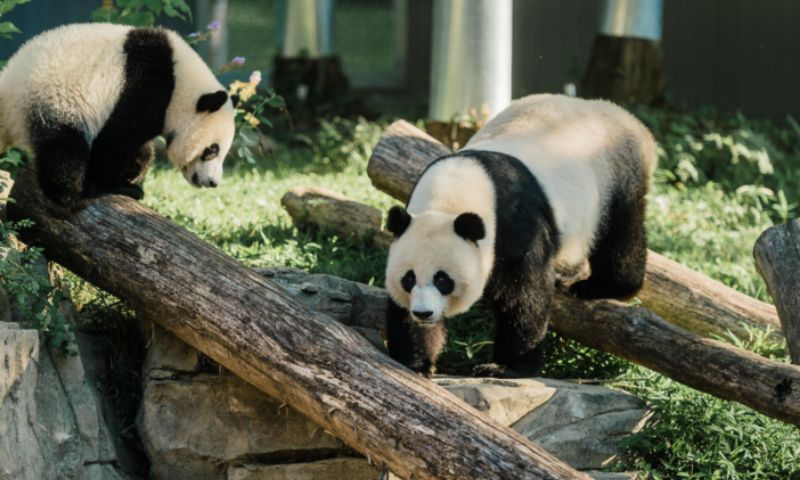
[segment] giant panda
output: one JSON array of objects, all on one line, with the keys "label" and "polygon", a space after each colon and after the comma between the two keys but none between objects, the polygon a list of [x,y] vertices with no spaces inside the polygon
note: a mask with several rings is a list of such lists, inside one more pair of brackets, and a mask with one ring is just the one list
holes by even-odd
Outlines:
[{"label": "giant panda", "polygon": [[163,134],[167,142],[167,155],[173,165],[181,170],[186,180],[196,187],[215,187],[220,183],[223,162],[234,137],[234,106],[226,91],[196,52],[177,33],[161,28],[134,28],[126,26],[94,23],[68,25],[45,32],[26,42],[8,62],[0,75],[0,147],[19,146],[34,155],[39,185],[44,194],[58,205],[72,209],[81,205],[83,199],[105,193],[119,193],[141,200],[143,193],[139,184],[154,156],[153,138]]},{"label": "giant panda", "polygon": [[645,197],[658,157],[651,133],[629,113],[608,101],[578,99],[561,95],[540,94],[517,100],[482,127],[461,151],[434,160],[419,177],[405,208],[396,205],[388,211],[387,228],[394,236],[388,256],[385,281],[390,297],[386,324],[388,352],[394,359],[427,376],[431,375],[446,338],[445,319],[466,311],[481,297],[495,317],[493,363],[476,367],[475,375],[516,377],[536,374],[540,365],[538,345],[545,335],[552,299],[556,288],[568,289],[580,298],[622,298],[631,296],[642,286],[646,257],[646,243],[644,227]]}]

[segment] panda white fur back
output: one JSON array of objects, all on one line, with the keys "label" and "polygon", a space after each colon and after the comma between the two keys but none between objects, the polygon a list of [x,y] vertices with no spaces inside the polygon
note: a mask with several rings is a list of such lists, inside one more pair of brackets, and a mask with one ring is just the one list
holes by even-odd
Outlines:
[{"label": "panda white fur back", "polygon": [[[234,137],[234,108],[224,88],[194,50],[175,32],[158,28],[135,29],[127,26],[96,23],[67,25],[43,33],[26,42],[8,62],[0,75],[0,143],[4,149],[15,144],[35,154],[41,186],[48,196],[64,206],[73,206],[80,198],[108,192],[129,194],[139,199],[142,190],[137,186],[152,156],[151,138],[162,133],[169,139],[168,158],[196,186],[215,186],[220,180],[223,160]],[[73,179],[65,179],[76,169],[80,170]],[[80,146],[78,136],[82,137],[87,146]],[[110,178],[118,174],[126,178]]]},{"label": "panda white fur back", "polygon": [[[635,152],[650,178],[657,163],[657,155],[651,134],[635,117],[615,104],[601,100],[586,100],[561,95],[539,94],[518,99],[479,130],[463,149],[499,152],[518,158],[538,180],[551,206],[561,238],[561,247],[556,261],[558,267],[569,269],[579,265],[588,256],[608,202],[609,185],[614,182],[612,163]],[[472,159],[455,157],[445,162],[440,162],[430,168],[416,186],[408,204],[408,211],[413,214],[430,210],[452,213],[475,212],[487,220],[487,238],[478,243],[491,246],[494,241],[495,186],[484,169]],[[484,250],[487,277],[493,255],[490,248]]]},{"label": "panda white fur back", "polygon": [[[613,103],[544,94],[520,98],[480,129],[461,151],[434,161],[419,178],[405,209],[394,207],[386,225],[395,235],[387,263],[386,282],[391,298],[387,325],[390,352],[397,360],[429,374],[444,340],[443,318],[464,312],[481,296],[496,316],[495,362],[518,372],[537,362],[533,350],[545,333],[550,304],[557,279],[580,296],[587,298],[626,296],[635,292],[642,283],[646,253],[644,234],[644,198],[658,158],[651,133],[634,117]],[[451,288],[436,295],[436,278],[448,278]]]},{"label": "panda white fur back", "polygon": [[13,144],[28,150],[33,149],[29,137],[27,116],[33,105],[48,105],[58,117],[66,122],[83,125],[88,140],[94,139],[108,118],[124,85],[125,59],[123,48],[127,33],[132,27],[108,24],[81,24],[61,27],[43,33],[26,42],[10,59],[0,75],[0,140],[4,149]]}]

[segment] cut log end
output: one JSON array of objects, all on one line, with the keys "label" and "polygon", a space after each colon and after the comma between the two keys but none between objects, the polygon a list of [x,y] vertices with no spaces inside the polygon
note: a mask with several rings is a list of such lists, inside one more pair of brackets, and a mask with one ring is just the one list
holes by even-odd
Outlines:
[{"label": "cut log end", "polygon": [[753,253],[758,270],[764,280],[776,306],[781,325],[787,341],[787,346],[794,364],[800,364],[800,219],[795,219],[783,225],[774,226],[764,231],[755,244]]}]

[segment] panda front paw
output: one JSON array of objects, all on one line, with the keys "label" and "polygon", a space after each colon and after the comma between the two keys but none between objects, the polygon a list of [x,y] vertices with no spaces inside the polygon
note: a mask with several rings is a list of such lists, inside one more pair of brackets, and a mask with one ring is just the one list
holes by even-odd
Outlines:
[{"label": "panda front paw", "polygon": [[475,377],[480,377],[503,378],[507,371],[507,367],[496,363],[487,363],[483,364],[480,364],[474,367],[472,374]]},{"label": "panda front paw", "polygon": [[418,366],[412,369],[420,375],[428,379],[432,378],[436,370],[435,365],[429,362],[425,362],[420,366]]},{"label": "panda front paw", "polygon": [[534,366],[518,366],[517,368],[513,368],[503,365],[495,363],[487,363],[478,365],[474,368],[472,373],[473,377],[478,377],[501,378],[507,379],[528,378],[536,376],[538,373],[538,369]]},{"label": "panda front paw", "polygon": [[143,199],[144,193],[142,187],[138,185],[134,184],[127,183],[116,186],[109,190],[108,194],[117,194],[127,196],[134,199],[138,201]]}]

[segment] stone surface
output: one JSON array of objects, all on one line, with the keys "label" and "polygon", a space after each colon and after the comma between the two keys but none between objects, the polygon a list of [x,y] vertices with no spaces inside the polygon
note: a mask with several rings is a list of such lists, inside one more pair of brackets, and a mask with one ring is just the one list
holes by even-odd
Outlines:
[{"label": "stone surface", "polygon": [[371,465],[364,458],[341,457],[303,463],[279,464],[274,465],[248,464],[235,465],[228,468],[226,480],[354,480],[363,479],[378,480],[381,471]]},{"label": "stone surface", "polygon": [[193,372],[198,370],[200,356],[199,352],[184,342],[177,341],[173,335],[150,321],[141,321],[141,328],[148,347],[142,370],[143,377],[150,375],[153,370],[162,369],[174,372]]},{"label": "stone surface", "polygon": [[[81,479],[96,471],[114,471],[115,454],[104,422],[96,403],[97,399],[86,378],[80,357],[64,357],[48,348],[41,348],[38,331],[21,329],[7,322],[0,329],[0,480]],[[104,462],[103,468],[92,466],[93,462]],[[90,478],[125,478],[106,475]]]},{"label": "stone surface", "polygon": [[596,480],[636,480],[640,478],[638,474],[634,472],[613,472],[591,471],[586,471],[591,476]]},{"label": "stone surface", "polygon": [[595,385],[581,385],[569,382],[546,379],[538,379],[548,388],[553,388],[557,391],[549,401],[518,420],[512,427],[574,467],[580,469],[594,469],[606,466],[617,454],[616,444],[623,438],[639,430],[650,416],[644,402],[636,396],[617,390]]},{"label": "stone surface", "polygon": [[250,458],[259,458],[268,463],[281,462],[340,455],[347,450],[341,442],[289,407],[280,404],[236,377],[226,374],[200,373],[166,380],[149,378],[146,385],[138,423],[141,438],[151,461],[151,475],[158,479],[191,478],[195,480],[224,479],[226,465]]}]

